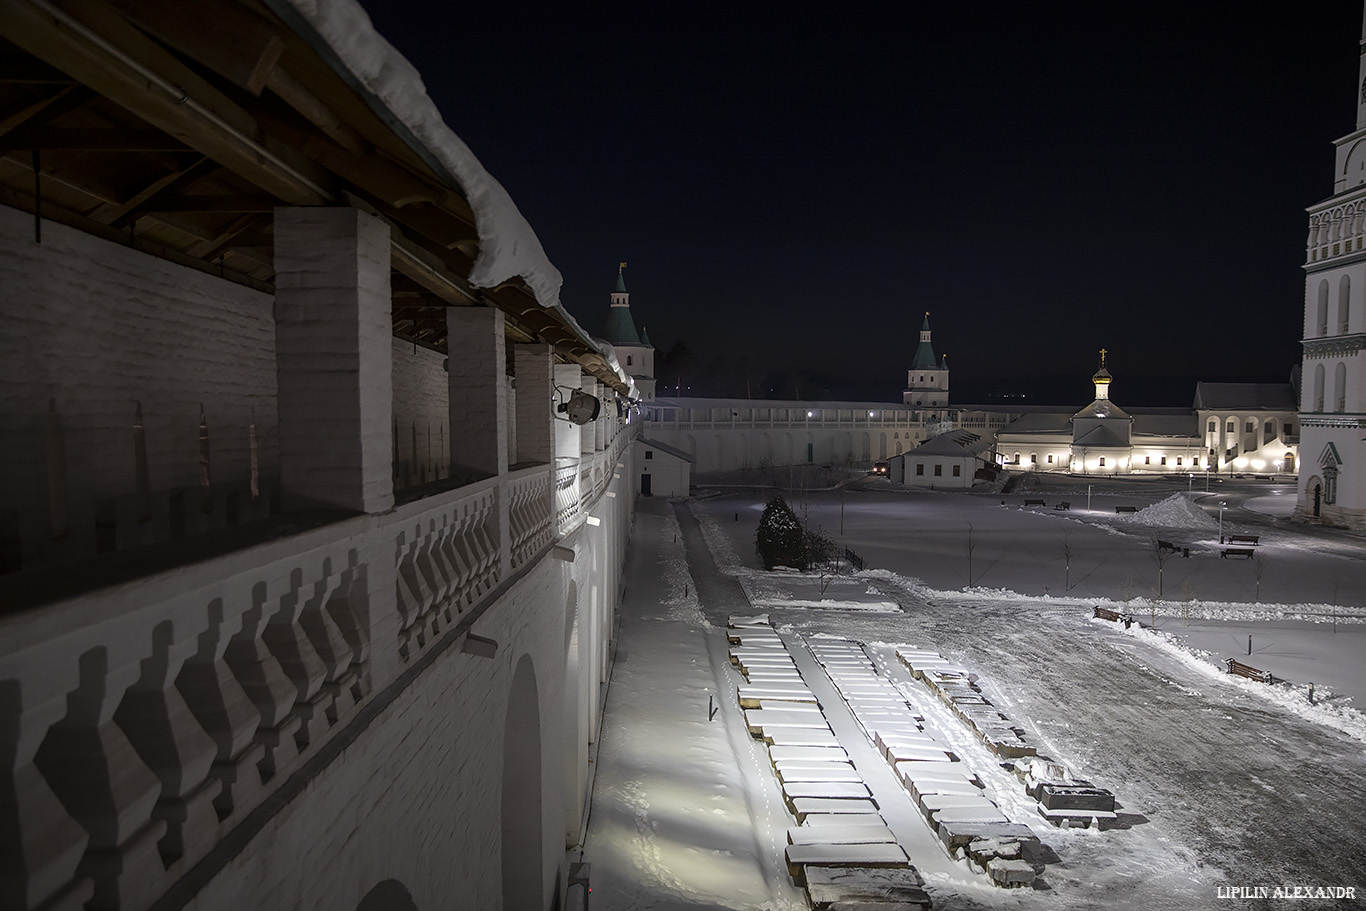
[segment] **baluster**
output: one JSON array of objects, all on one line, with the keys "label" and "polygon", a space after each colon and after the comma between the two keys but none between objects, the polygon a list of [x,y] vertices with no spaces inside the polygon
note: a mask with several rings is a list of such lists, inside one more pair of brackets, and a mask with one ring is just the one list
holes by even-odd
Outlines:
[{"label": "baluster", "polygon": [[263,640],[266,622],[267,585],[263,581],[252,588],[252,606],[243,614],[241,631],[229,642],[224,655],[227,663],[260,714],[261,720],[256,737],[265,747],[265,753],[260,763],[261,779],[265,783],[290,765],[298,755],[297,735],[302,721],[292,710],[296,691]]},{"label": "baluster", "polygon": [[425,541],[420,538],[399,566],[397,576],[401,587],[405,588],[413,606],[414,618],[414,631],[420,648],[426,648],[428,616],[432,606],[431,592],[422,580],[415,566],[418,555]]},{"label": "baluster", "polygon": [[137,674],[137,664],[110,670],[107,649],[98,646],[83,653],[79,660],[79,684],[67,697],[67,714],[51,728],[36,756],[36,763],[73,817],[83,825],[91,837],[78,870],[93,879],[93,895],[86,906],[89,910],[144,906],[151,900],[165,873],[156,843],[166,832],[166,822],[151,817],[162,788],[156,775],[145,765],[113,717],[119,702]]},{"label": "baluster", "polygon": [[229,643],[239,627],[239,617],[225,622],[222,599],[215,599],[207,605],[208,628],[199,635],[197,653],[186,661],[176,680],[176,686],[199,723],[215,743],[216,753],[210,774],[221,782],[221,791],[213,802],[220,820],[242,809],[252,807],[263,788],[258,766],[265,753],[265,747],[254,739],[260,721],[260,714],[230,669],[224,657]]},{"label": "baluster", "polygon": [[185,660],[184,649],[174,650],[172,622],[164,620],[152,630],[153,653],[142,662],[140,677],[128,691],[113,718],[161,782],[161,794],[152,815],[166,823],[167,831],[160,844],[161,856],[168,864],[186,855],[188,845],[202,853],[212,844],[219,821],[212,803],[222,790],[222,781],[209,775],[216,753],[214,741],[197,722],[174,682]]},{"label": "baluster", "polygon": [[444,560],[450,566],[453,573],[453,584],[450,596],[455,603],[457,612],[463,611],[468,601],[468,588],[473,571],[470,563],[458,545],[465,521],[457,516],[446,529],[441,544],[441,552]]},{"label": "baluster", "polygon": [[327,671],[298,620],[304,608],[305,592],[307,601],[321,606],[339,581],[331,575],[331,559],[324,559],[321,571],[323,577],[308,589],[304,590],[302,569],[292,570],[289,591],[279,600],[280,608],[266,624],[263,634],[264,641],[295,689],[293,713],[301,720],[296,738],[301,752],[321,738],[326,730],[331,706],[326,694],[319,693]]},{"label": "baluster", "polygon": [[439,532],[434,533],[430,548],[425,552],[426,560],[423,566],[435,591],[438,604],[447,623],[453,620],[452,602],[457,592],[458,573],[451,564],[446,548],[450,530],[450,516],[443,516],[443,525]]},{"label": "baluster", "polygon": [[351,662],[352,652],[336,619],[336,614],[349,610],[346,600],[354,578],[354,566],[349,567],[337,576],[335,586],[322,596],[309,600],[300,616],[299,624],[308,637],[324,669],[324,678],[320,688],[327,698],[327,719],[330,724],[336,724],[343,706],[349,708],[359,700],[350,691],[352,680]]},{"label": "baluster", "polygon": [[355,702],[359,703],[369,691],[369,682],[366,670],[369,647],[369,611],[367,567],[359,564],[358,552],[352,549],[348,554],[348,571],[351,584],[342,588],[327,604],[326,611],[350,649],[350,664],[339,679],[340,684],[349,686]]},{"label": "baluster", "polygon": [[9,822],[0,829],[0,907],[57,909],[72,911],[82,908],[93,892],[93,882],[77,872],[90,838],[85,829],[69,814],[35,764],[35,756],[47,732],[64,710],[65,704],[54,700],[25,708],[20,680],[0,680],[0,762],[7,771],[0,776],[0,816]]},{"label": "baluster", "polygon": [[[419,633],[418,620],[420,609],[420,600],[416,593],[412,591],[403,573],[400,571],[395,573],[396,603],[400,615],[399,644],[399,652],[404,661],[410,660],[413,653],[413,639]],[[397,547],[396,560],[401,567],[406,557],[405,532],[399,532],[396,543]]]}]

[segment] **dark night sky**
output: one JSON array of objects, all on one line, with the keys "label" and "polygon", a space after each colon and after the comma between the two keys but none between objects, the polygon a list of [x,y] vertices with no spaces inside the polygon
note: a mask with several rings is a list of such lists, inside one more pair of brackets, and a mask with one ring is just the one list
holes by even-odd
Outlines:
[{"label": "dark night sky", "polygon": [[447,121],[510,192],[565,278],[562,302],[590,332],[600,332],[618,260],[626,260],[633,315],[661,351],[683,338],[705,364],[720,355],[748,370],[756,384],[780,369],[804,371],[802,393],[898,401],[924,310],[931,310],[936,350],[949,356],[954,401],[978,400],[995,391],[1032,391],[1065,402],[1087,399],[1098,348],[1109,348],[1115,400],[1135,404],[1188,404],[1195,380],[1283,381],[1299,360],[1306,206],[1332,193],[1332,140],[1353,130],[1362,3],[908,4],[895,14],[861,4],[667,4],[647,12],[565,3],[549,14],[508,3],[370,2],[368,8],[380,33],[415,63]]}]

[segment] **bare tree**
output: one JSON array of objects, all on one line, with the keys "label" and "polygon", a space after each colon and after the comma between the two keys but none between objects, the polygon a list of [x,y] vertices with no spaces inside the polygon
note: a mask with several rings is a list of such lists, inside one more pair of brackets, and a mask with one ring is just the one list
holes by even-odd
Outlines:
[{"label": "bare tree", "polygon": [[1180,589],[1181,612],[1184,624],[1188,627],[1193,613],[1193,606],[1195,599],[1192,586],[1190,580],[1188,579],[1182,581]]},{"label": "bare tree", "polygon": [[1065,591],[1070,591],[1071,586],[1070,579],[1070,572],[1072,561],[1075,555],[1075,551],[1070,544],[1070,540],[1067,532],[1065,530],[1060,550],[1065,568]]},{"label": "bare tree", "polygon": [[974,583],[973,566],[973,558],[977,543],[974,532],[974,527],[972,523],[967,523],[966,549],[968,569],[968,585],[970,586]]},{"label": "bare tree", "polygon": [[1164,546],[1162,541],[1155,539],[1152,542],[1152,557],[1158,568],[1159,580],[1157,595],[1160,600],[1164,597],[1164,581],[1165,565],[1175,551]]},{"label": "bare tree", "polygon": [[1260,589],[1267,567],[1267,561],[1260,551],[1253,558],[1254,568],[1253,566],[1256,589],[1255,601],[1260,602]]}]

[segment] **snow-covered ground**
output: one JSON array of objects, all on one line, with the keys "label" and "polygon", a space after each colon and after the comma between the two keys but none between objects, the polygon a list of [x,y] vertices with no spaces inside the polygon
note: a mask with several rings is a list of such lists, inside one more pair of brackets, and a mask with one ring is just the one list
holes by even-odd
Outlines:
[{"label": "snow-covered ground", "polygon": [[[980,888],[966,868],[943,875],[945,857],[911,859],[937,874],[929,883],[936,907],[1129,908],[1275,907],[1276,903],[1219,898],[1219,887],[1353,886],[1365,900],[1366,725],[1352,705],[1366,704],[1360,645],[1366,645],[1366,568],[1360,540],[1239,508],[1249,497],[1220,490],[1213,515],[1198,506],[1200,496],[1094,495],[1087,511],[1084,483],[1064,494],[1072,509],[1026,508],[1021,497],[898,491],[884,485],[874,490],[808,495],[797,509],[867,561],[868,571],[821,587],[819,579],[758,571],[752,539],[763,495],[692,501],[701,528],[682,512],[687,560],[659,504],[642,500],[627,573],[656,581],[629,584],[619,639],[627,660],[618,664],[608,700],[586,859],[594,862],[594,908],[801,908],[801,898],[778,863],[787,817],[766,764],[743,730],[720,628],[737,603],[760,601],[786,636],[845,636],[879,649],[899,642],[937,650],[978,674],[993,700],[1071,771],[1117,794],[1122,826],[1109,831],[1055,829],[1038,818],[1025,819],[1046,844],[1041,889],[1008,892]],[[1261,535],[1257,560],[1221,559],[1217,503],[1226,503],[1223,532]],[[1271,687],[1221,673],[1217,663],[1234,656],[1292,682]],[[1141,622],[1128,630],[1090,617],[1094,604],[1128,611]],[[703,690],[722,697],[716,722],[704,723]],[[1190,549],[1189,557],[1156,554],[1157,539]],[[896,614],[847,609],[869,603],[898,605]],[[1147,507],[1133,514],[1116,514],[1114,505]],[[1308,704],[1308,681],[1316,683],[1316,705]],[[723,588],[742,580],[745,597]],[[846,609],[822,610],[822,598]],[[708,812],[722,824],[700,825]],[[676,589],[686,575],[689,597]]]}]

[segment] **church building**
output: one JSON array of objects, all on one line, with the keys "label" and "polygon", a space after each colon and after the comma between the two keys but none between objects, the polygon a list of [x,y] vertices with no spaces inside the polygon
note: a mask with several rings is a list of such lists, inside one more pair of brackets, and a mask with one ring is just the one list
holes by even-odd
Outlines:
[{"label": "church building", "polygon": [[1366,287],[1366,251],[1363,240],[1366,211],[1366,56],[1360,57],[1356,129],[1336,141],[1333,195],[1310,207],[1305,269],[1301,413],[1303,459],[1300,466],[1296,516],[1351,528],[1366,528],[1366,475],[1362,469],[1366,448],[1366,402],[1362,401],[1366,379],[1366,314],[1363,310],[1363,291]]}]

